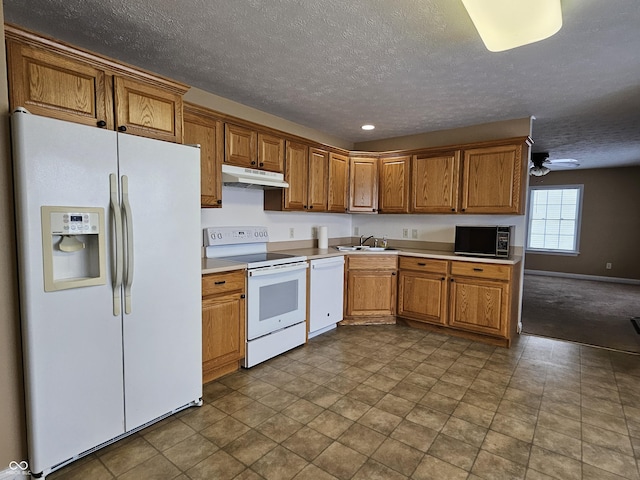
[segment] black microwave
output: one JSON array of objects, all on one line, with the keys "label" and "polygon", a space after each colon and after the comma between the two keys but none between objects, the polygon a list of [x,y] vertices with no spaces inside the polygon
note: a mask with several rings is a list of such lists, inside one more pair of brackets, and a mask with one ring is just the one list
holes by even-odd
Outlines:
[{"label": "black microwave", "polygon": [[508,258],[510,250],[511,242],[514,226],[456,226],[455,233],[455,238],[454,253],[461,255],[477,256],[501,258]]}]

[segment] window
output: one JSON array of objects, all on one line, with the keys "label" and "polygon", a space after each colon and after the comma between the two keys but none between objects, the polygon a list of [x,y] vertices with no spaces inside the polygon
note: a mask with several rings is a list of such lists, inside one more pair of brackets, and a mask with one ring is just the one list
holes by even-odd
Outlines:
[{"label": "window", "polygon": [[579,254],[578,247],[583,185],[572,185],[570,186],[538,186],[530,188],[529,217],[527,247],[528,251],[535,252],[575,254]]}]

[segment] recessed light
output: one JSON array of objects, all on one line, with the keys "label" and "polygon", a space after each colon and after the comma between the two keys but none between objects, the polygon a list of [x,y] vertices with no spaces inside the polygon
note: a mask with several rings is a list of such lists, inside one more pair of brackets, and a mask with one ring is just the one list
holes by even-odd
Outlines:
[{"label": "recessed light", "polygon": [[370,124],[365,124],[364,126],[363,124],[361,128],[364,130],[371,130],[375,129],[375,126]]}]

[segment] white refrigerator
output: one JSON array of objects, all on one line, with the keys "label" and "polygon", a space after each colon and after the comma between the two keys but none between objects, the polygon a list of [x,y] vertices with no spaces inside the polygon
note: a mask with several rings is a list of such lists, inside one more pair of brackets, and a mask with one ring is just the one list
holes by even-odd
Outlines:
[{"label": "white refrigerator", "polygon": [[13,147],[21,314],[30,471],[45,474],[171,413],[201,402],[201,283],[200,158],[199,149],[46,118],[18,111],[11,116]]}]

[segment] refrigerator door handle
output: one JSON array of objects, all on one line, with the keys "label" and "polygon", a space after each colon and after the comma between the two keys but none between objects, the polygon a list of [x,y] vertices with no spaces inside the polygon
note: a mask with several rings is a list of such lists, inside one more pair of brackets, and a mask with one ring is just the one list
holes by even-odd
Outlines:
[{"label": "refrigerator door handle", "polygon": [[118,187],[116,174],[111,173],[109,177],[110,181],[110,201],[111,213],[115,227],[115,250],[114,259],[111,266],[116,268],[113,274],[113,315],[118,317],[121,313],[121,290],[123,269],[122,220],[118,197]]},{"label": "refrigerator door handle", "polygon": [[134,264],[133,231],[133,221],[131,208],[129,200],[128,187],[128,176],[123,175],[121,180],[122,188],[122,201],[126,243],[125,250],[125,272],[124,283],[125,305],[125,314],[130,314],[132,309],[131,304],[131,287],[133,282]]}]

